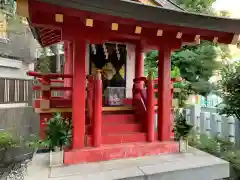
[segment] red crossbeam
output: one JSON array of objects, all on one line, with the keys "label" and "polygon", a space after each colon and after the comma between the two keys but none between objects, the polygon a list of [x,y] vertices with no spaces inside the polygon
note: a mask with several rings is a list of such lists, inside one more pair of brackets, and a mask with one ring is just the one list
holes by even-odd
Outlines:
[{"label": "red crossbeam", "polygon": [[52,73],[44,74],[37,72],[32,71],[28,71],[27,74],[29,76],[37,77],[39,78],[50,79],[65,78],[71,78],[73,77],[72,74],[66,74]]},{"label": "red crossbeam", "polygon": [[[50,87],[50,91],[71,91],[72,89],[72,87]],[[34,86],[33,85],[32,90],[40,90],[43,88],[40,86]]]}]

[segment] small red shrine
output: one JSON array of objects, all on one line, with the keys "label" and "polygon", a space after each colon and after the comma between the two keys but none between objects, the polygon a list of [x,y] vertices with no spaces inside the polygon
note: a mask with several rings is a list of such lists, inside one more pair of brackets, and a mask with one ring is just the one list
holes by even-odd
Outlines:
[{"label": "small red shrine", "polygon": [[[73,120],[73,132],[72,149],[64,151],[64,163],[68,164],[99,161],[121,158],[134,157],[164,153],[178,152],[178,143],[171,140],[172,127],[171,123],[172,95],[172,82],[170,74],[171,66],[171,52],[179,48],[185,43],[199,43],[201,39],[211,41],[215,43],[235,44],[239,43],[240,25],[240,20],[223,18],[189,13],[183,11],[164,8],[160,1],[142,0],[137,1],[129,0],[77,0],[73,1],[67,0],[17,0],[17,10],[20,15],[27,17],[33,32],[42,46],[48,46],[55,43],[64,42],[65,59],[64,74],[43,74],[35,72],[29,72],[29,76],[35,76],[40,80],[41,86],[34,87],[35,90],[41,90],[42,94],[41,98],[35,100],[34,106],[35,110],[41,117],[41,136],[44,136],[43,131],[44,127],[43,122],[50,117],[53,112],[62,112]],[[147,78],[144,77],[144,52],[153,49],[159,50],[158,67],[158,80],[153,80],[151,72]],[[64,96],[52,96],[52,91],[64,91]],[[158,92],[158,99],[154,98],[154,92]],[[153,120],[157,113],[157,123]],[[130,44],[133,48],[125,47]],[[157,83],[157,90],[153,87]]]}]

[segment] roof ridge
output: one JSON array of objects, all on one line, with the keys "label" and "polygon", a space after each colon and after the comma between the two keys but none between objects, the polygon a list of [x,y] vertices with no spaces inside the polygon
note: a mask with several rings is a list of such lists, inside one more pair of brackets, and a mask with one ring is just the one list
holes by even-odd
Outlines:
[{"label": "roof ridge", "polygon": [[164,0],[167,1],[177,7],[183,10],[184,12],[185,10],[183,8],[176,3],[171,0]]},{"label": "roof ridge", "polygon": [[174,6],[174,10],[178,10],[176,9],[180,10],[185,11],[183,8],[171,0],[151,0],[154,1],[156,3],[160,4],[162,7],[167,8],[169,8],[165,6],[168,6],[163,3],[166,2],[167,2],[173,6]]}]

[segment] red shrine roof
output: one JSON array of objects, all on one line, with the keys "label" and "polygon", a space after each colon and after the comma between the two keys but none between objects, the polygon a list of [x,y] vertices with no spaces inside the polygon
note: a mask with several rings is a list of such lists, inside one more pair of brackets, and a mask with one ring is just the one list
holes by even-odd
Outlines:
[{"label": "red shrine roof", "polygon": [[[42,46],[46,46],[45,44],[49,45],[52,44],[57,43],[61,41],[60,36],[60,31],[50,31],[52,36],[53,36],[54,41],[50,42],[45,42],[48,40],[40,37],[44,37],[46,33],[49,35],[49,30],[47,30],[43,28],[39,28],[31,27],[34,37],[37,39]],[[176,10],[185,11],[182,8],[175,3],[170,0],[129,0],[131,1],[147,5],[150,5],[162,7],[168,9],[172,9]]]},{"label": "red shrine roof", "polygon": [[[169,0],[139,0],[135,1],[131,0],[111,0],[111,4],[109,0],[40,0],[36,1],[30,0],[30,5],[32,1],[33,2],[39,2],[48,3],[52,5],[56,5],[60,7],[69,8],[82,11],[101,15],[106,16],[117,17],[137,21],[141,23],[152,23],[160,26],[166,27],[171,30],[174,28],[177,29],[184,29],[184,32],[179,31],[181,38],[183,33],[190,33],[199,31],[205,31],[201,34],[194,34],[197,36],[209,40],[209,38],[203,36],[209,36],[209,33],[213,35],[215,31],[216,36],[211,37],[211,39],[216,42],[217,41],[229,44],[231,43],[230,39],[234,41],[235,45],[239,39],[240,29],[240,20],[234,19],[203,15],[201,14],[191,13],[184,11],[178,6]],[[47,46],[59,42],[61,39],[61,31],[57,30],[42,28],[34,28],[33,31],[36,36],[42,45],[43,46]],[[218,34],[224,37],[217,37]]]}]

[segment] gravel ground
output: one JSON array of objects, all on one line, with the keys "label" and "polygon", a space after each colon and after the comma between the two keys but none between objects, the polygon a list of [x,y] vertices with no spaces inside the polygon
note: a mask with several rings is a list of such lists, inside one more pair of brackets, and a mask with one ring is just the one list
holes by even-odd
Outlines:
[{"label": "gravel ground", "polygon": [[10,165],[7,167],[3,167],[1,168],[0,166],[0,180],[24,180],[24,178],[26,174],[28,165],[31,160],[28,159],[23,162],[15,164]]}]

